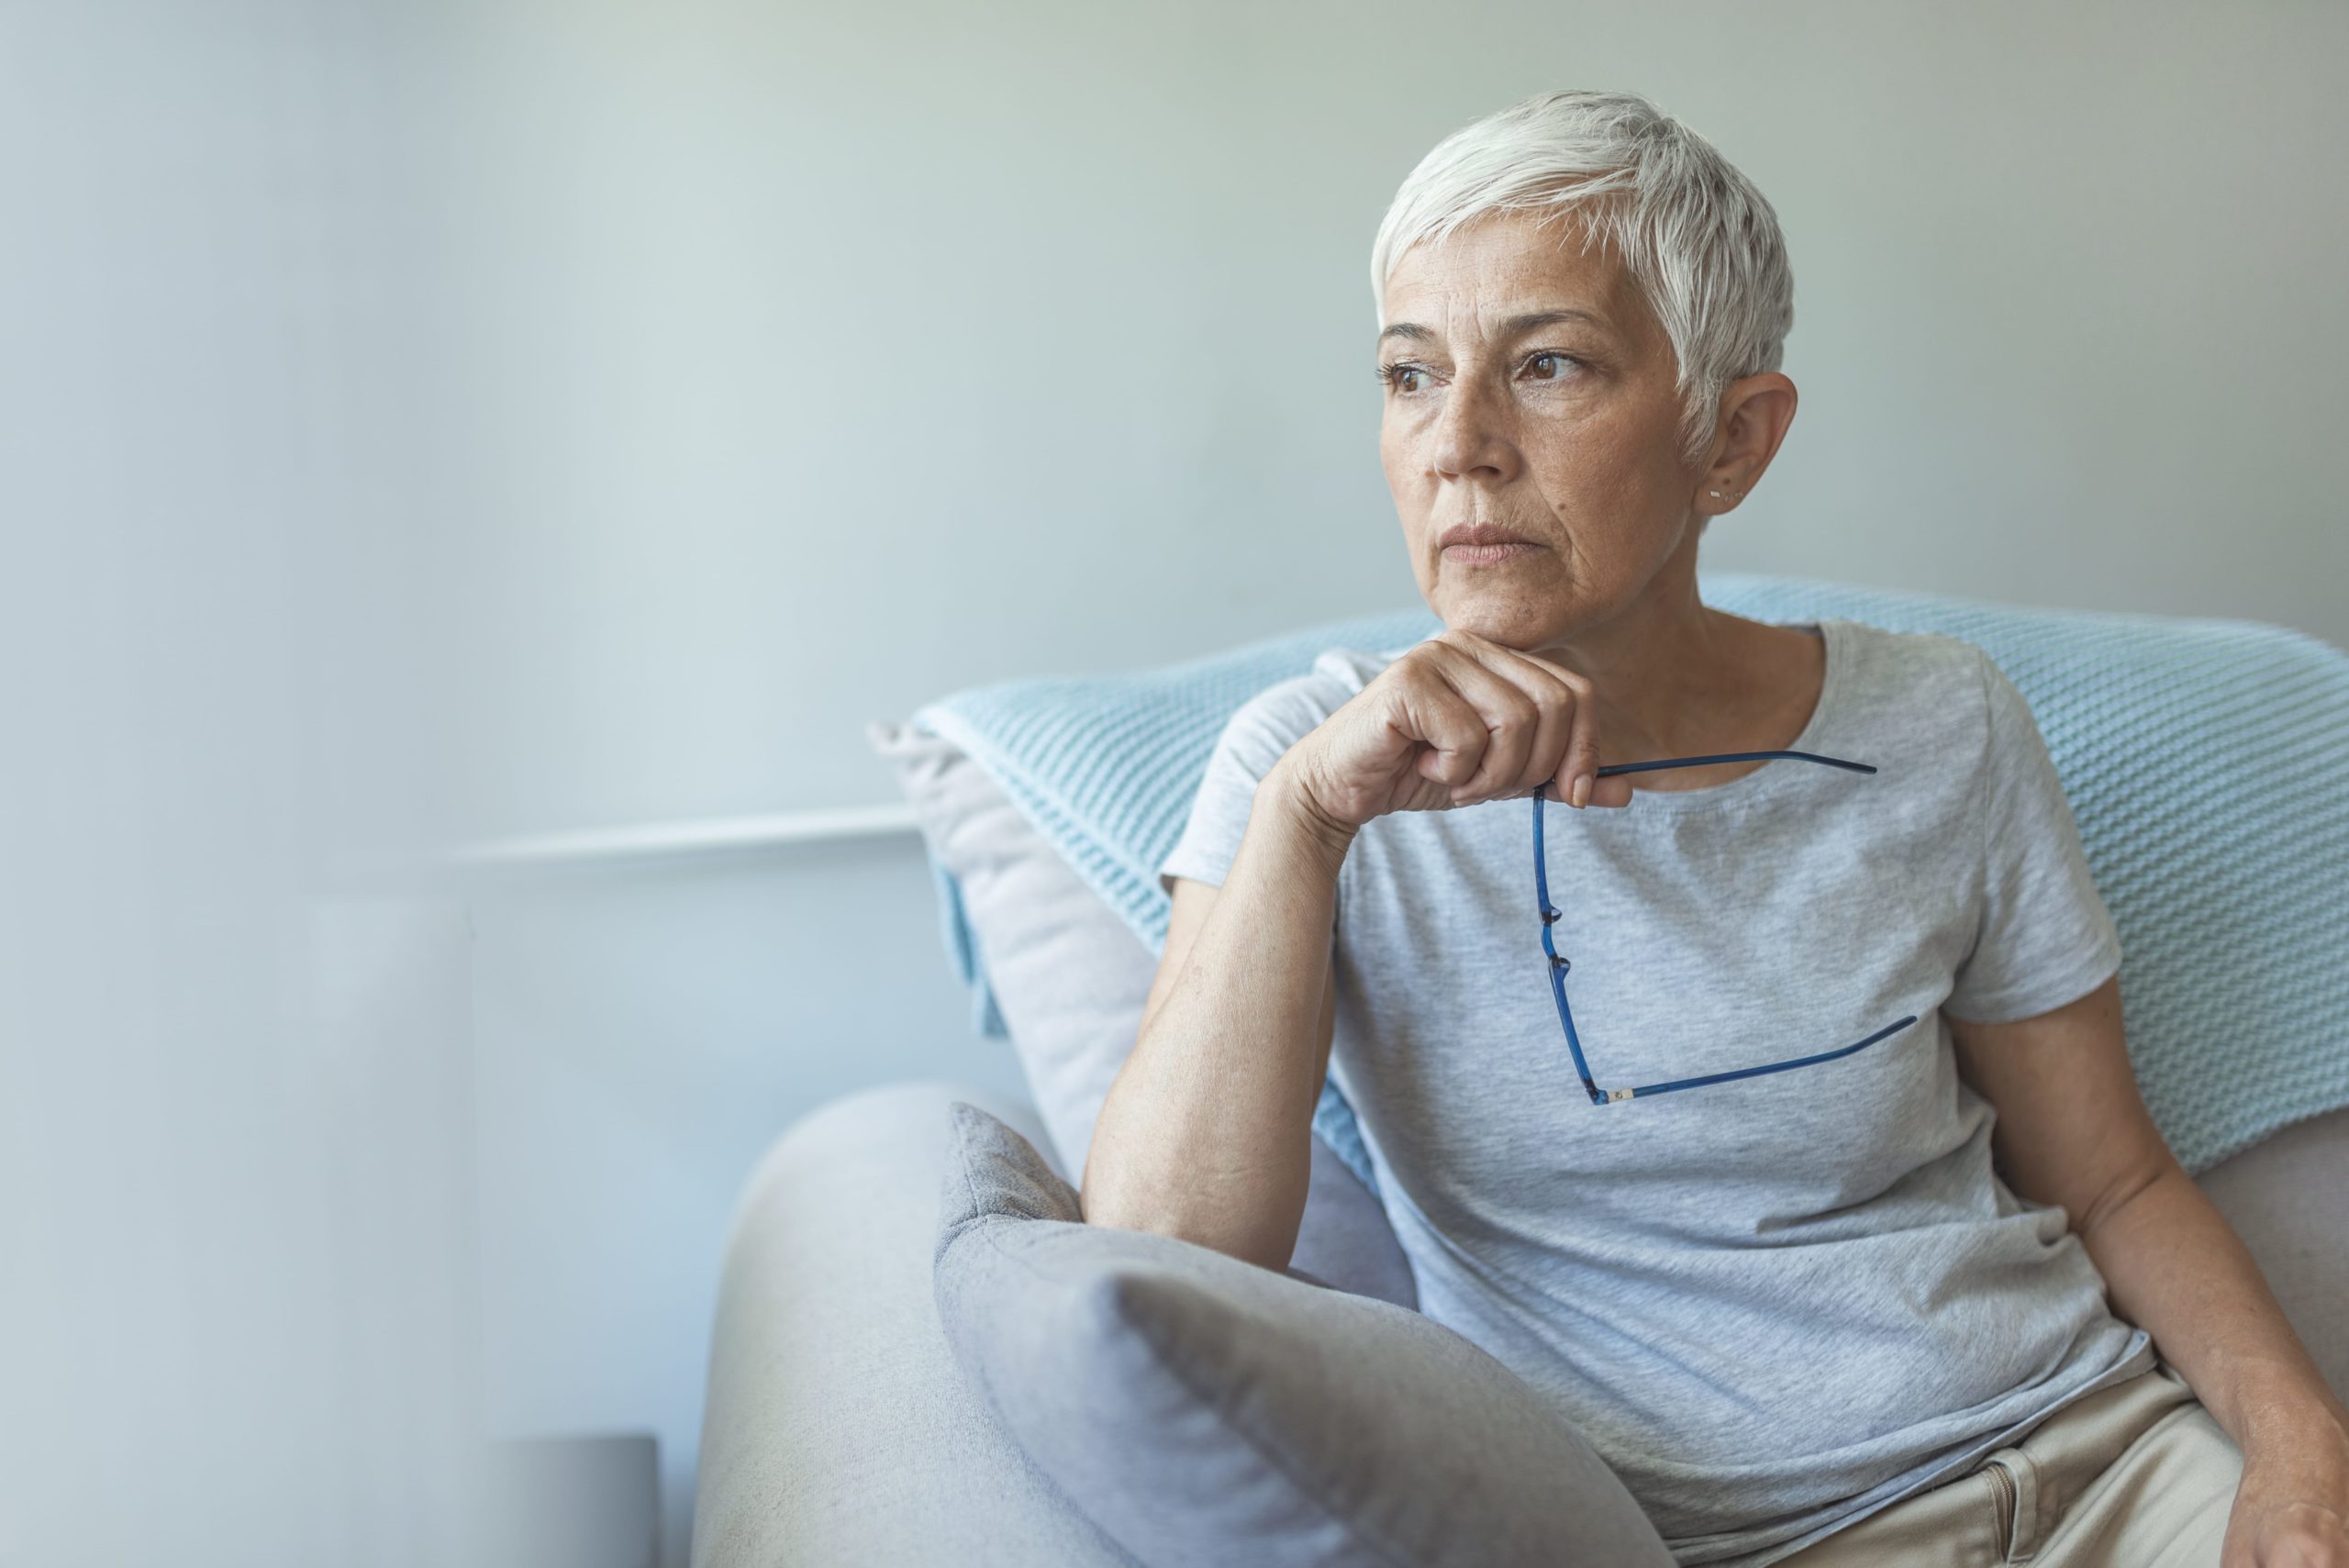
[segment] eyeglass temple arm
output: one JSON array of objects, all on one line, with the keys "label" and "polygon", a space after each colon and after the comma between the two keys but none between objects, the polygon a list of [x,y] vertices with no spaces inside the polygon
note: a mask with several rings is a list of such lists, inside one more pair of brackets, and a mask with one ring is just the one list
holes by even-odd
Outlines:
[{"label": "eyeglass temple arm", "polygon": [[1872,775],[1879,770],[1873,765],[1805,751],[1776,750],[1656,760],[1603,766],[1596,770],[1598,777],[1633,772],[1679,768],[1744,760],[1782,758],[1817,762]]},{"label": "eyeglass temple arm", "polygon": [[1606,1100],[1614,1101],[1789,1070],[1851,1055],[1918,1022],[1916,1015],[1907,1016],[1852,1045],[1787,1061],[1631,1088],[1604,1091]]}]

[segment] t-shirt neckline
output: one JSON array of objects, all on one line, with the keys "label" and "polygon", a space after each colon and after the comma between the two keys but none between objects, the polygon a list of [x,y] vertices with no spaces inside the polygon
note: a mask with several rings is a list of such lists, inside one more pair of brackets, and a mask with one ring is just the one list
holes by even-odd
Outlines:
[{"label": "t-shirt neckline", "polygon": [[[1817,762],[1774,757],[1744,774],[1724,784],[1696,790],[1635,791],[1628,806],[1618,808],[1593,808],[1590,819],[1613,816],[1633,819],[1709,809],[1743,803],[1818,784],[1825,773],[1837,771]],[[1825,744],[1839,714],[1846,668],[1851,661],[1850,623],[1842,618],[1820,617],[1809,622],[1776,623],[1795,627],[1816,625],[1820,629],[1825,662],[1821,689],[1805,726],[1792,742],[1779,750],[1812,751],[1840,756]]]}]

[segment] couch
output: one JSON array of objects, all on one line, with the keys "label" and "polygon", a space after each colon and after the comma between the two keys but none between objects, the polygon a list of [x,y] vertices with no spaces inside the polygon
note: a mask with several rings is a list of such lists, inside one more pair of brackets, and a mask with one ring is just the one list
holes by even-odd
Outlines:
[{"label": "couch", "polygon": [[[1081,1171],[1092,1120],[1138,1022],[1156,956],[962,745],[910,724],[874,724],[868,735],[913,801],[928,851],[985,949],[986,1015],[1019,1054],[1032,1093],[1008,1097],[949,1079],[885,1084],[840,1097],[785,1129],[748,1182],[728,1240],[711,1353],[692,1558],[700,1568],[774,1568],[783,1563],[1126,1563],[1140,1561],[1032,1460],[957,1362],[932,1296],[932,1264],[954,1101],[979,1106],[1021,1134],[1073,1185]],[[2349,1397],[2349,1107],[2292,1120],[2195,1173],[2243,1238],[2332,1387]],[[1408,1268],[1375,1194],[1324,1136],[1314,1138],[1311,1190],[1290,1273],[1315,1284],[1409,1308],[1417,1303]]]}]

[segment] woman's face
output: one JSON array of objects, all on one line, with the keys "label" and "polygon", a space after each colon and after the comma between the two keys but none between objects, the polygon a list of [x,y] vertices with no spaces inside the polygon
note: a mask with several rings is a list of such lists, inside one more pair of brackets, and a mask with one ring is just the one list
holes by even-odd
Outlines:
[{"label": "woman's face", "polygon": [[[1386,284],[1379,360],[1385,382],[1379,450],[1423,596],[1446,624],[1524,651],[1568,640],[1580,628],[1606,621],[1643,591],[1675,552],[1687,551],[1692,573],[1702,474],[1680,460],[1675,356],[1668,339],[1612,250],[1596,245],[1586,256],[1572,215],[1537,231],[1531,215],[1502,212],[1474,220],[1440,247],[1416,246],[1400,258]],[[1514,547],[1445,546],[1442,536],[1455,527],[1495,528],[1525,542]]]}]

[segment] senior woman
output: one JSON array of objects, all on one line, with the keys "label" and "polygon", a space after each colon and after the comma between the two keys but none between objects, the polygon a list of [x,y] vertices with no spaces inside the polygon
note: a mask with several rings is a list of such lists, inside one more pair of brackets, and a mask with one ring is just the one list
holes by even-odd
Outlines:
[{"label": "senior woman", "polygon": [[[1700,534],[1759,484],[1794,417],[1797,388],[1780,370],[1791,279],[1773,208],[1710,144],[1637,95],[1560,91],[1508,107],[1449,137],[1405,181],[1375,240],[1382,459],[1419,586],[1445,629],[1407,650],[1334,650],[1232,716],[1163,876],[1174,899],[1165,948],[1135,1045],[1101,1108],[1081,1188],[1089,1222],[1179,1236],[1276,1270],[1288,1264],[1307,1195],[1310,1117],[1327,1073],[1353,1105],[1425,1311],[1508,1363],[1607,1458],[1680,1562],[1807,1567],[2033,1562],[2048,1568],[2301,1568],[2349,1562],[2349,1424],[2238,1240],[2167,1151],[2139,1097],[2123,1041],[2116,938],[2043,742],[2017,688],[1971,643],[1840,620],[1768,625],[1706,606],[1695,573]],[[1556,940],[1548,978],[1527,962],[1533,934]]]}]

